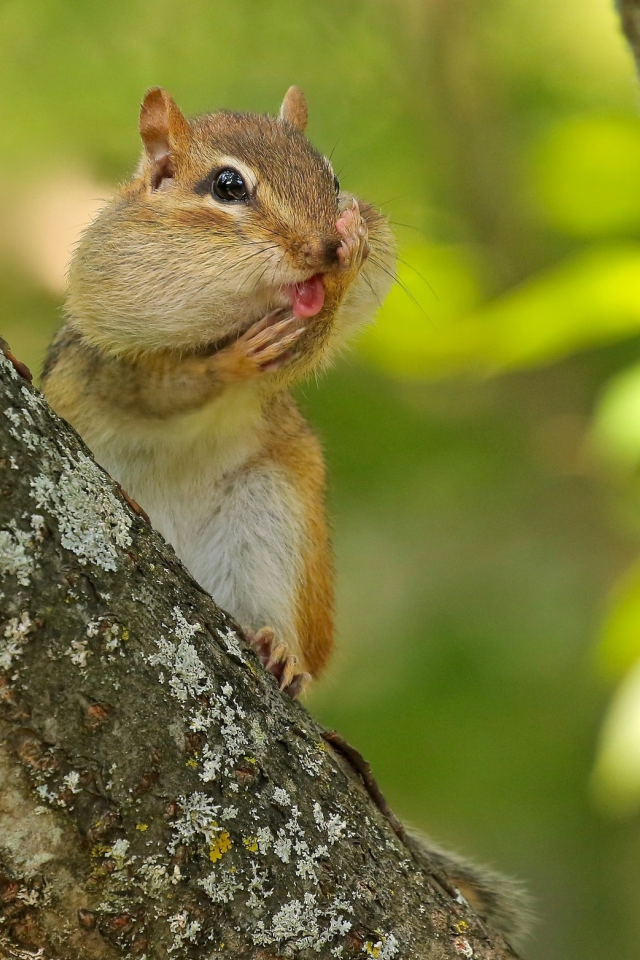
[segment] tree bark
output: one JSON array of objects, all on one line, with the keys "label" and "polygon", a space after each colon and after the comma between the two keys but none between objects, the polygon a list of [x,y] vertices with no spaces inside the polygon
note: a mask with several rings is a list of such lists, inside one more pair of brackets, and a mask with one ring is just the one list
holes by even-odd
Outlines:
[{"label": "tree bark", "polygon": [[479,958],[498,960],[515,956],[502,938],[488,929],[431,864],[400,840],[345,760],[328,745],[322,731],[300,704],[282,696],[243,640],[237,626],[190,577],[167,544],[137,515],[71,428],[52,413],[44,399],[0,352],[0,956],[16,960],[34,957],[97,960],[109,958],[274,958],[278,957]]}]

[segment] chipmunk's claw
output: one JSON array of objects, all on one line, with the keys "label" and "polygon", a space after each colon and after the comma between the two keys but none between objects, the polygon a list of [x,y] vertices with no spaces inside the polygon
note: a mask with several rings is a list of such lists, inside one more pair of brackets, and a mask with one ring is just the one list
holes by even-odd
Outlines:
[{"label": "chipmunk's claw", "polygon": [[289,652],[287,644],[276,640],[275,633],[271,627],[264,627],[255,633],[248,628],[244,629],[245,635],[253,647],[266,670],[273,675],[278,682],[281,691],[294,698],[300,695],[311,680],[311,675],[300,668],[298,658]]}]

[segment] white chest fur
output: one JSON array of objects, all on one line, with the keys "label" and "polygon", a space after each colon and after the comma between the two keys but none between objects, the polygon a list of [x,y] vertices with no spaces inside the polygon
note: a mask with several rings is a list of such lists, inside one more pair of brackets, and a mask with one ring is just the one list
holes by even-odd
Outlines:
[{"label": "white chest fur", "polygon": [[147,511],[154,527],[160,531],[195,578],[239,623],[255,630],[268,624],[295,650],[297,643],[295,627],[295,592],[301,575],[300,560],[304,530],[302,506],[296,491],[281,468],[265,456],[261,448],[260,409],[250,397],[235,397],[235,403],[221,407],[219,400],[199,412],[154,425],[152,429],[104,431],[88,440],[97,458],[132,497]]}]

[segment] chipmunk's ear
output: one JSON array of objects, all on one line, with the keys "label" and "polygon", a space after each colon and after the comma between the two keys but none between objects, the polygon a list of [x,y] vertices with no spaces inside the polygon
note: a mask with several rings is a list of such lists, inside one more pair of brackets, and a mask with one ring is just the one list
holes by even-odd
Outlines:
[{"label": "chipmunk's ear", "polygon": [[307,103],[304,95],[300,89],[295,86],[291,86],[286,93],[280,108],[279,115],[279,119],[286,121],[302,132],[306,130],[308,116]]},{"label": "chipmunk's ear", "polygon": [[146,159],[151,168],[151,181],[153,189],[166,189],[175,175],[175,154],[190,140],[190,129],[187,121],[170,95],[161,88],[152,88],[146,94],[141,106],[139,126],[141,136],[145,149]]}]

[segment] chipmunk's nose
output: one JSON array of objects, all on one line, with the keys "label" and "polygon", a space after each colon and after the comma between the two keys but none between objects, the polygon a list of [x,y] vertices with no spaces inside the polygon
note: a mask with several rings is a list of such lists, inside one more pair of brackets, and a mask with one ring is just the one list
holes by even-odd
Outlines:
[{"label": "chipmunk's nose", "polygon": [[306,241],[300,246],[300,252],[307,266],[313,269],[320,270],[325,270],[330,269],[338,265],[338,249],[341,243],[340,239],[331,240],[321,239],[322,240]]}]

